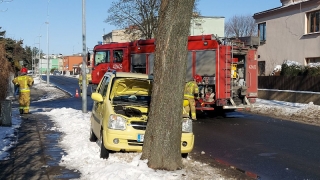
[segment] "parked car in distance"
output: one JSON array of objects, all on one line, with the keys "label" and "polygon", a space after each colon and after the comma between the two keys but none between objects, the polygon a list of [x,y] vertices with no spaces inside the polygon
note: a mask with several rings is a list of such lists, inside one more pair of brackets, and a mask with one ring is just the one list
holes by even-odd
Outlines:
[{"label": "parked car in distance", "polygon": [[[143,144],[145,132],[148,120],[148,113],[150,109],[151,94],[153,82],[153,77],[145,74],[122,72],[113,72],[107,72],[101,80],[95,92],[90,96],[94,101],[91,118],[90,119],[91,123],[90,134],[90,141],[95,142],[100,145],[100,157],[106,159],[109,157],[109,151],[134,152],[141,152]],[[192,129],[192,120],[189,118],[182,118],[182,125],[181,148],[182,157],[187,157],[188,153],[192,151],[194,144],[194,135]]]},{"label": "parked car in distance", "polygon": [[61,74],[59,71],[55,70],[54,72],[53,70],[53,75],[57,75],[56,76],[62,75]]},{"label": "parked car in distance", "polygon": [[27,73],[28,75],[32,75],[33,74],[33,70],[28,70]]}]

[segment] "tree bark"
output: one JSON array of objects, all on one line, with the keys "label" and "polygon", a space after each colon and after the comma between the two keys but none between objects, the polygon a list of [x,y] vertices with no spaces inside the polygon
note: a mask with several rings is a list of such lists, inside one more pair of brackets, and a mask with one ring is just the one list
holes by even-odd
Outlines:
[{"label": "tree bark", "polygon": [[154,76],[154,85],[152,91],[152,95],[151,104],[142,155],[141,159],[147,159],[149,167],[154,169],[171,170],[182,169],[181,152],[182,115],[183,94],[186,77],[187,47],[190,23],[195,0],[162,0],[160,8],[159,26],[155,37],[156,41]]}]

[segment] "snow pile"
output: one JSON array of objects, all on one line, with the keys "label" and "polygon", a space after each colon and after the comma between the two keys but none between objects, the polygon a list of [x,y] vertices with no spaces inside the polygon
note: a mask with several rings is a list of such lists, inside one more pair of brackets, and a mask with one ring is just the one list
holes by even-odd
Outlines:
[{"label": "snow pile", "polygon": [[320,63],[318,62],[316,63],[311,63],[307,64],[307,66],[312,67],[320,67]]},{"label": "snow pile", "polygon": [[272,116],[283,119],[289,119],[289,120],[312,124],[316,125],[320,125],[320,106],[316,105],[314,105],[312,101],[308,104],[292,103],[280,101],[272,100],[268,100],[258,99],[256,105],[251,110],[253,113],[265,115]]},{"label": "snow pile", "polygon": [[61,90],[57,88],[57,87],[50,84],[49,83],[49,87],[46,82],[40,82],[40,81],[39,77],[35,77],[34,80],[34,84],[32,88],[45,90],[45,91],[49,93],[47,93],[39,100],[38,100],[39,102],[44,101],[52,100],[61,98],[65,96],[65,93]]},{"label": "snow pile", "polygon": [[219,170],[213,168],[208,165],[193,161],[189,159],[184,159],[183,162],[185,169],[174,171],[169,171],[155,170],[148,168],[147,161],[140,161],[141,153],[123,153],[119,152],[110,154],[109,160],[101,159],[99,155],[100,151],[99,146],[95,143],[89,141],[90,121],[91,112],[84,114],[81,111],[70,108],[62,108],[60,109],[54,109],[49,112],[43,112],[39,113],[47,115],[56,122],[56,128],[50,129],[52,130],[59,131],[64,133],[63,139],[59,143],[68,154],[62,157],[60,165],[65,166],[70,169],[78,169],[81,173],[81,179],[142,179],[146,179],[161,180],[166,179],[170,180],[191,179],[196,179],[200,177],[204,179],[223,179],[219,174]]},{"label": "snow pile", "polygon": [[281,71],[281,65],[276,65],[276,67],[274,69],[275,72],[280,71]]},{"label": "snow pile", "polygon": [[282,63],[287,65],[290,66],[295,66],[293,65],[297,66],[301,66],[302,65],[298,62],[290,60],[286,60]]},{"label": "snow pile", "polygon": [[19,118],[19,113],[18,109],[16,109],[12,111],[12,126],[10,127],[0,126],[0,160],[4,160],[8,159],[10,154],[7,151],[11,148],[15,146],[17,142],[17,138],[16,133],[15,133],[20,126],[21,122],[21,118]]}]

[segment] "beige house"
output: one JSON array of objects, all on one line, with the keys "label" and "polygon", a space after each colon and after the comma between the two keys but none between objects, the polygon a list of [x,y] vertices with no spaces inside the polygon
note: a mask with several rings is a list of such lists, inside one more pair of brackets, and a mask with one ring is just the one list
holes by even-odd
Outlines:
[{"label": "beige house", "polygon": [[103,44],[105,44],[115,42],[124,42],[133,41],[139,39],[141,39],[141,34],[139,30],[133,30],[129,31],[125,29],[121,29],[117,30],[111,30],[113,31],[107,34],[103,35]]},{"label": "beige house", "polygon": [[[222,17],[198,16],[200,17],[191,20],[190,33],[190,35],[198,35],[213,34],[218,36],[219,37],[224,37],[224,29],[225,19],[226,18]],[[128,33],[130,31],[123,29],[117,30],[113,30],[113,31],[107,34],[103,35],[103,44],[114,42],[127,42],[139,39],[143,39],[143,37],[141,37],[141,33],[139,33],[139,30],[132,31],[133,27],[128,27],[132,30]]]},{"label": "beige house", "polygon": [[271,9],[261,12],[255,13],[253,17],[258,25],[259,30],[260,44],[258,49],[259,71],[259,75],[269,75],[277,65],[281,65],[286,60],[295,61],[303,65],[320,62],[320,5],[319,0],[281,0],[282,6]]}]

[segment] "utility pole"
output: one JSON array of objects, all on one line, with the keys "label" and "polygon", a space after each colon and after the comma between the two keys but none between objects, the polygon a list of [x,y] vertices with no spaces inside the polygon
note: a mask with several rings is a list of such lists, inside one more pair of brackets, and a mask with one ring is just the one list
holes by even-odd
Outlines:
[{"label": "utility pole", "polygon": [[[33,47],[32,54],[33,54],[32,63],[32,68],[31,68],[32,70],[32,74],[34,74],[36,69],[36,64],[37,52],[35,55],[34,51],[35,49],[34,48],[36,47]],[[37,38],[39,37],[39,42],[38,43],[34,43],[34,45],[37,44],[39,44],[39,49],[38,50],[39,52],[37,53],[40,53],[40,39],[41,35],[34,37]],[[38,68],[39,66],[39,62],[41,61],[38,61]],[[41,78],[40,76],[40,80],[41,82]]]},{"label": "utility pole", "polygon": [[39,46],[38,51],[39,49],[38,55],[39,53],[39,57],[38,60],[39,58],[38,63],[38,70],[40,82],[41,85],[42,81],[41,76],[41,71],[40,73],[42,64],[41,56],[40,45],[40,41],[41,35],[37,37],[39,37]]},{"label": "utility pole", "polygon": [[49,17],[48,9],[49,1],[51,0],[48,0],[47,5],[47,21],[45,22],[47,25],[47,86],[49,86],[50,71],[49,67],[50,69],[49,56],[49,24],[48,15]]},{"label": "utility pole", "polygon": [[83,55],[82,70],[82,111],[83,113],[87,113],[87,79],[86,68],[87,64],[86,59],[87,59],[86,50],[86,27],[85,10],[85,5],[86,1],[84,0],[82,0],[82,36],[83,46],[83,50],[82,57]]}]

